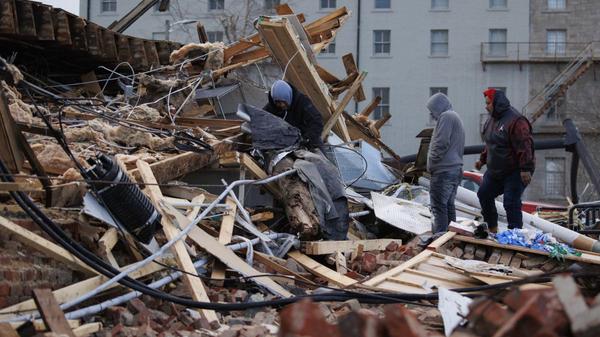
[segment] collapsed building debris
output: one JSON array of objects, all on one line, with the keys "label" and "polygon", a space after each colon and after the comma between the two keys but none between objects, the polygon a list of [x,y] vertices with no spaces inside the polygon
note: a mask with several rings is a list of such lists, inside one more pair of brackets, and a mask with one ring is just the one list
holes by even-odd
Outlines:
[{"label": "collapsed building debris", "polygon": [[[482,230],[480,208],[474,195],[460,189],[457,205],[458,219],[444,235],[427,240],[432,227],[427,183],[417,165],[407,165],[381,140],[379,129],[392,117],[388,115],[377,121],[368,118],[382,99],[378,97],[354,117],[345,111],[349,102],[366,100],[362,86],[367,73],[358,69],[351,53],[342,58],[347,77],[340,80],[318,64],[314,56],[329,44],[352,13],[343,7],[309,23],[287,5],[277,6],[277,15],[260,17],[256,23],[257,33],[227,46],[220,42],[181,45],[166,41],[150,41],[122,35],[56,9],[26,0],[1,2],[0,44],[16,56],[10,63],[0,58],[0,179],[0,334],[34,335],[44,331],[71,336],[323,336],[449,336],[593,335],[599,326],[598,299],[600,260],[598,240],[525,212],[527,234],[541,232],[546,240],[535,244],[501,239],[515,233],[505,230],[494,237]],[[323,117],[325,147],[311,151],[303,147],[301,132],[282,119],[251,105],[244,92],[251,89],[244,81],[232,82],[226,75],[269,58],[280,67],[283,77],[309,97]],[[39,71],[32,65],[43,56],[62,77]],[[57,61],[56,50],[60,48],[69,56]],[[32,38],[28,43],[18,42],[23,35]],[[383,154],[395,163],[386,166]],[[222,101],[233,91],[240,95]]]}]

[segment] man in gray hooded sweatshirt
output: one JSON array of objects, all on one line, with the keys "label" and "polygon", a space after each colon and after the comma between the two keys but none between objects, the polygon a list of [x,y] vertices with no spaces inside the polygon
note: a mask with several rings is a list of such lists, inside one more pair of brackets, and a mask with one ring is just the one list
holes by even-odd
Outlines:
[{"label": "man in gray hooded sweatshirt", "polygon": [[465,140],[465,134],[461,118],[453,109],[448,97],[442,93],[436,93],[428,100],[427,105],[431,118],[437,122],[430,144],[427,163],[427,168],[431,175],[430,196],[430,204],[434,218],[432,230],[433,235],[447,231],[450,221],[456,221],[456,214],[454,202],[458,186],[462,178],[463,157]]}]

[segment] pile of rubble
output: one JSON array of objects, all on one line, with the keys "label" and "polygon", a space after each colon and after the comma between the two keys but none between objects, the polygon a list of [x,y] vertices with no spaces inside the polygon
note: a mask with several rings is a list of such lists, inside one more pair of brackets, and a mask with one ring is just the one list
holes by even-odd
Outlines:
[{"label": "pile of rubble", "polygon": [[[348,77],[339,79],[317,64],[315,56],[331,42],[351,14],[343,7],[307,24],[285,4],[277,9],[279,15],[261,17],[256,24],[258,33],[232,44],[204,43],[184,46],[143,40],[118,34],[34,2],[16,0],[0,7],[4,19],[0,34],[17,56],[12,64],[1,59],[0,127],[2,168],[0,188],[0,320],[3,332],[34,336],[37,330],[74,336],[325,336],[424,336],[428,335],[483,336],[560,335],[591,336],[598,327],[598,266],[597,241],[530,214],[523,232],[506,232],[507,243],[477,232],[481,213],[470,191],[460,189],[457,206],[459,219],[444,236],[432,238],[427,183],[420,163],[406,164],[380,138],[379,129],[391,116],[375,121],[368,118],[381,100],[377,98],[355,117],[344,111],[349,102],[366,100],[361,84],[367,74],[358,70],[350,53],[343,58]],[[317,154],[300,148],[296,130],[251,105],[265,104],[264,92],[234,78],[237,70],[269,59],[281,68],[289,82],[310,97],[325,122],[324,138],[329,150]],[[26,56],[33,49],[46,48],[50,60],[54,49],[62,45],[71,57],[50,66],[66,73],[71,65],[87,68],[78,81],[61,81],[37,70]],[[339,195],[332,194],[326,175],[340,176],[345,186]],[[22,30],[19,23],[28,19],[47,24],[34,26],[34,32]],[[580,286],[566,276],[549,277],[560,272],[574,273]],[[18,38],[24,34],[37,37],[23,45]],[[340,214],[348,214],[347,218],[330,216],[341,202]],[[48,27],[61,27],[60,34],[50,36]],[[277,125],[271,128],[256,124],[266,120]]]}]

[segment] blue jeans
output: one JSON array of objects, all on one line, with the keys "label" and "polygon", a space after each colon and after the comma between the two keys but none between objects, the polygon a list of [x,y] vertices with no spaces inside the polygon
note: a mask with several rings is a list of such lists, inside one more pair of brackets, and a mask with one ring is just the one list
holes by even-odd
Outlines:
[{"label": "blue jeans", "polygon": [[434,233],[444,232],[448,230],[449,223],[456,220],[455,199],[458,187],[462,178],[462,169],[459,168],[448,172],[432,173],[431,177],[430,192],[430,204],[433,216],[434,216],[432,231]]},{"label": "blue jeans", "polygon": [[483,217],[489,228],[497,228],[498,224],[498,216],[495,204],[495,198],[503,194],[503,205],[506,212],[508,225],[509,229],[518,228],[523,228],[522,213],[522,206],[521,197],[524,190],[525,186],[522,182],[519,171],[517,170],[503,178],[494,178],[487,172],[484,174],[483,181],[477,194],[480,202]]}]

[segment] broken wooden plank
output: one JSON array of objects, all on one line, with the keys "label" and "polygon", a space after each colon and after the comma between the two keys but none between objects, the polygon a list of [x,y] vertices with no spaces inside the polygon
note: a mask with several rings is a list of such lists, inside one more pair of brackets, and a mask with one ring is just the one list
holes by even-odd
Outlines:
[{"label": "broken wooden plank", "polygon": [[98,332],[103,329],[103,324],[100,322],[92,322],[94,323],[90,323],[82,325],[74,329],[73,330],[75,336],[80,337],[84,337]]},{"label": "broken wooden plank", "polygon": [[[358,69],[352,53],[348,53],[342,57],[343,64],[347,74],[355,73],[359,73],[359,69]],[[354,98],[356,102],[360,102],[365,100],[366,99],[362,84],[361,84],[354,94]]]},{"label": "broken wooden plank", "polygon": [[352,98],[359,88],[361,88],[362,83],[366,77],[367,73],[363,71],[354,82],[342,100],[337,106],[336,109],[332,115],[327,121],[324,126],[321,136],[322,139],[326,139],[329,134],[329,132],[335,123],[340,120],[342,113]]},{"label": "broken wooden plank", "polygon": [[[224,214],[222,218],[219,234],[218,242],[224,245],[230,244],[232,238],[235,219],[236,211],[237,213],[237,205],[234,200],[228,197],[225,202],[228,207]],[[219,263],[215,263],[212,271],[211,278],[213,283],[222,287],[223,283],[223,279],[225,278],[225,269],[223,265]]]},{"label": "broken wooden plank", "polygon": [[[177,260],[179,268],[186,272],[182,276],[184,283],[187,287],[193,299],[197,301],[210,302],[205,287],[200,278],[196,277],[197,273],[192,261],[186,250],[183,240],[178,240],[171,248]],[[165,214],[164,209],[161,205],[163,197],[159,187],[156,185],[157,181],[152,172],[150,165],[144,161],[138,160],[136,164],[142,181],[148,184],[144,190],[162,215],[161,221],[166,238],[171,240],[178,235],[179,231],[175,225],[171,222],[170,217]],[[219,321],[215,311],[211,310],[200,310],[200,314],[202,314],[211,325],[219,325]],[[182,226],[187,225],[187,222],[179,224]]]},{"label": "broken wooden plank", "polygon": [[[241,165],[249,171],[255,178],[260,179],[264,179],[268,177],[267,173],[255,162],[253,158],[248,155],[249,154],[244,153],[241,157]],[[283,200],[283,195],[276,183],[270,183],[266,185],[267,190],[272,193],[275,198],[279,200]]]},{"label": "broken wooden plank", "polygon": [[[72,300],[89,292],[98,287],[109,280],[109,279],[104,276],[100,275],[87,279],[53,291],[53,295],[59,303],[63,303]],[[25,312],[35,310],[36,306],[33,299],[31,299],[10,306],[2,309],[0,309],[0,318],[8,317],[12,317],[15,312]],[[164,267],[156,263],[152,263],[133,272],[128,275],[130,278],[137,279],[147,276],[164,269]],[[164,264],[172,264],[171,258],[159,258],[157,262]],[[107,290],[120,286],[121,285],[117,283],[110,286]],[[132,265],[128,265],[119,270],[123,270],[130,267]]]},{"label": "broken wooden plank", "polygon": [[400,273],[407,269],[415,266],[430,258],[434,252],[430,250],[425,250],[411,259],[400,265],[374,277],[362,283],[363,285],[371,287],[377,287],[380,283],[385,281],[389,277],[391,277]]},{"label": "broken wooden plank", "polygon": [[71,337],[76,337],[66,319],[62,310],[53,295],[51,289],[33,289],[33,296],[41,316],[48,329],[58,335],[65,335]]},{"label": "broken wooden plank", "polygon": [[[460,235],[456,235],[454,239],[460,241],[480,245],[484,245],[492,247],[533,254],[540,255],[549,256],[550,254],[544,251],[513,245],[506,245],[490,240],[485,240],[468,237]],[[600,264],[600,254],[590,252],[586,251],[576,250],[582,254],[579,256],[569,254],[563,257],[567,260],[575,261],[594,264]]]},{"label": "broken wooden plank", "polygon": [[[322,81],[315,68],[303,48],[297,32],[295,30],[289,20],[284,18],[281,21],[273,22],[262,21],[258,26],[259,33],[270,50],[273,57],[280,65],[282,69],[287,68],[286,79],[293,85],[310,98],[317,109],[322,114],[323,120],[328,120],[332,114],[336,111],[336,105],[331,96],[328,89],[327,84]],[[338,118],[334,130],[343,140],[348,141],[350,137],[344,121]]]},{"label": "broken wooden plank", "polygon": [[61,247],[26,229],[1,216],[0,218],[0,226],[3,230],[12,234],[14,239],[57,260],[66,264],[76,269],[94,275],[98,273],[86,264]]},{"label": "broken wooden plank", "polygon": [[119,266],[112,252],[113,247],[115,246],[118,241],[118,233],[116,228],[112,227],[108,229],[98,241],[98,245],[99,253],[106,258],[109,263],[118,270]]},{"label": "broken wooden plank", "polygon": [[[190,152],[186,152],[154,163],[149,166],[158,183],[164,183],[200,169],[208,165],[217,158],[214,153],[208,152],[202,153]],[[141,176],[138,169],[134,169],[127,172],[139,183],[141,180]]]},{"label": "broken wooden plank", "polygon": [[510,264],[510,262],[514,254],[514,252],[507,250],[505,250],[501,252],[501,256],[499,262],[499,264],[506,265],[504,266],[509,266]]},{"label": "broken wooden plank", "polygon": [[448,242],[453,239],[456,234],[457,233],[451,232],[447,232],[435,240],[430,244],[427,247],[428,250],[431,250],[437,252],[444,245]]},{"label": "broken wooden plank", "polygon": [[338,251],[345,252],[354,250],[360,245],[362,245],[364,251],[384,250],[391,243],[395,242],[401,245],[402,241],[398,239],[377,239],[375,240],[361,240],[331,241],[307,241],[301,242],[301,251],[308,255],[321,255],[332,254]]},{"label": "broken wooden plank", "polygon": [[349,287],[357,283],[357,281],[339,273],[321,264],[309,257],[303,254],[298,251],[289,251],[288,256],[308,270],[309,272],[334,284],[340,287],[345,288]]},{"label": "broken wooden plank", "polygon": [[[230,268],[235,270],[244,276],[250,277],[262,274],[249,265],[231,250],[220,243],[213,237],[200,228],[195,226],[188,234],[188,237],[207,252],[214,256]],[[293,295],[272,280],[268,276],[251,278],[253,281],[263,286],[270,291],[282,297],[291,297]],[[168,204],[164,203],[161,207],[163,212],[179,224],[183,228],[189,224],[189,220],[178,211]]]}]

